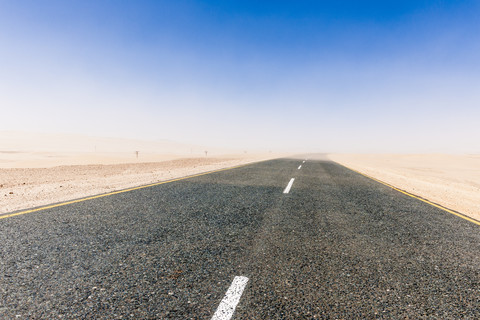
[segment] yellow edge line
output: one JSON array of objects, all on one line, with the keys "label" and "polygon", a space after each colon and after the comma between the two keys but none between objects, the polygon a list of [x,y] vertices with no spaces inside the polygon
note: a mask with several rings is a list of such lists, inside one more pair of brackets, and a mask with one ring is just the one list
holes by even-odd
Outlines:
[{"label": "yellow edge line", "polygon": [[400,189],[394,186],[382,181],[368,175],[351,168],[344,165],[341,165],[347,168],[368,178],[378,182],[395,190],[416,199],[431,205],[459,217],[475,224],[480,225],[480,222],[465,215],[454,211],[425,199],[408,192]]},{"label": "yellow edge line", "polygon": [[12,217],[40,211],[48,209],[54,208],[85,201],[104,197],[127,192],[142,189],[160,185],[177,181],[184,180],[196,177],[214,173],[233,169],[246,166],[253,163],[249,163],[240,165],[206,172],[169,180],[146,185],[126,189],[98,195],[88,197],[70,201],[55,204],[41,207],[37,208],[4,215],[0,215],[0,220]]}]

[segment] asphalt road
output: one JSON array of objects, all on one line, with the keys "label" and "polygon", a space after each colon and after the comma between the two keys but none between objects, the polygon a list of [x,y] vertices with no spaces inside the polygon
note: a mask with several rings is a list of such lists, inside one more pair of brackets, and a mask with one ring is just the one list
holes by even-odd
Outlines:
[{"label": "asphalt road", "polygon": [[[334,163],[324,160],[279,159],[118,194],[0,220],[0,319],[211,319],[236,276],[249,278],[232,319],[440,319],[480,319],[480,226],[410,197]],[[289,193],[283,193],[292,177],[293,181]]]}]

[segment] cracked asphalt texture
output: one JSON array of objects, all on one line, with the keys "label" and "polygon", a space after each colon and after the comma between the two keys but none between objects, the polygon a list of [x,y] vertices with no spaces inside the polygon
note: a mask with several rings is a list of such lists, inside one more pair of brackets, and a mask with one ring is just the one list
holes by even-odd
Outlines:
[{"label": "cracked asphalt texture", "polygon": [[[174,182],[0,220],[0,319],[210,319],[235,276],[246,276],[250,279],[234,315],[234,319],[480,319],[480,227],[446,212],[398,192],[327,160],[309,160],[297,171],[302,159],[278,159]],[[282,194],[291,177],[295,181],[289,194]]]}]

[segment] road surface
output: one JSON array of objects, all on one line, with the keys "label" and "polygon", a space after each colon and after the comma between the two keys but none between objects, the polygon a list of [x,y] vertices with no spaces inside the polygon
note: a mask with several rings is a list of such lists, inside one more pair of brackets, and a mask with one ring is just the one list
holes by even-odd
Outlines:
[{"label": "road surface", "polygon": [[0,318],[5,319],[250,319],[323,319],[398,318],[425,319],[480,318],[480,226],[413,198],[319,156],[317,157],[273,160],[43,210],[0,219]]}]

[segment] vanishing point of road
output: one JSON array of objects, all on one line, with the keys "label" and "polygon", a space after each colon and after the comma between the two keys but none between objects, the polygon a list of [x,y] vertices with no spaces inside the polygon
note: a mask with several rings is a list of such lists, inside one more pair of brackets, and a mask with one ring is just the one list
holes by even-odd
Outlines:
[{"label": "vanishing point of road", "polygon": [[271,160],[118,193],[32,211],[0,216],[0,319],[383,319],[480,319],[480,225],[407,195],[319,156],[307,157]]}]

